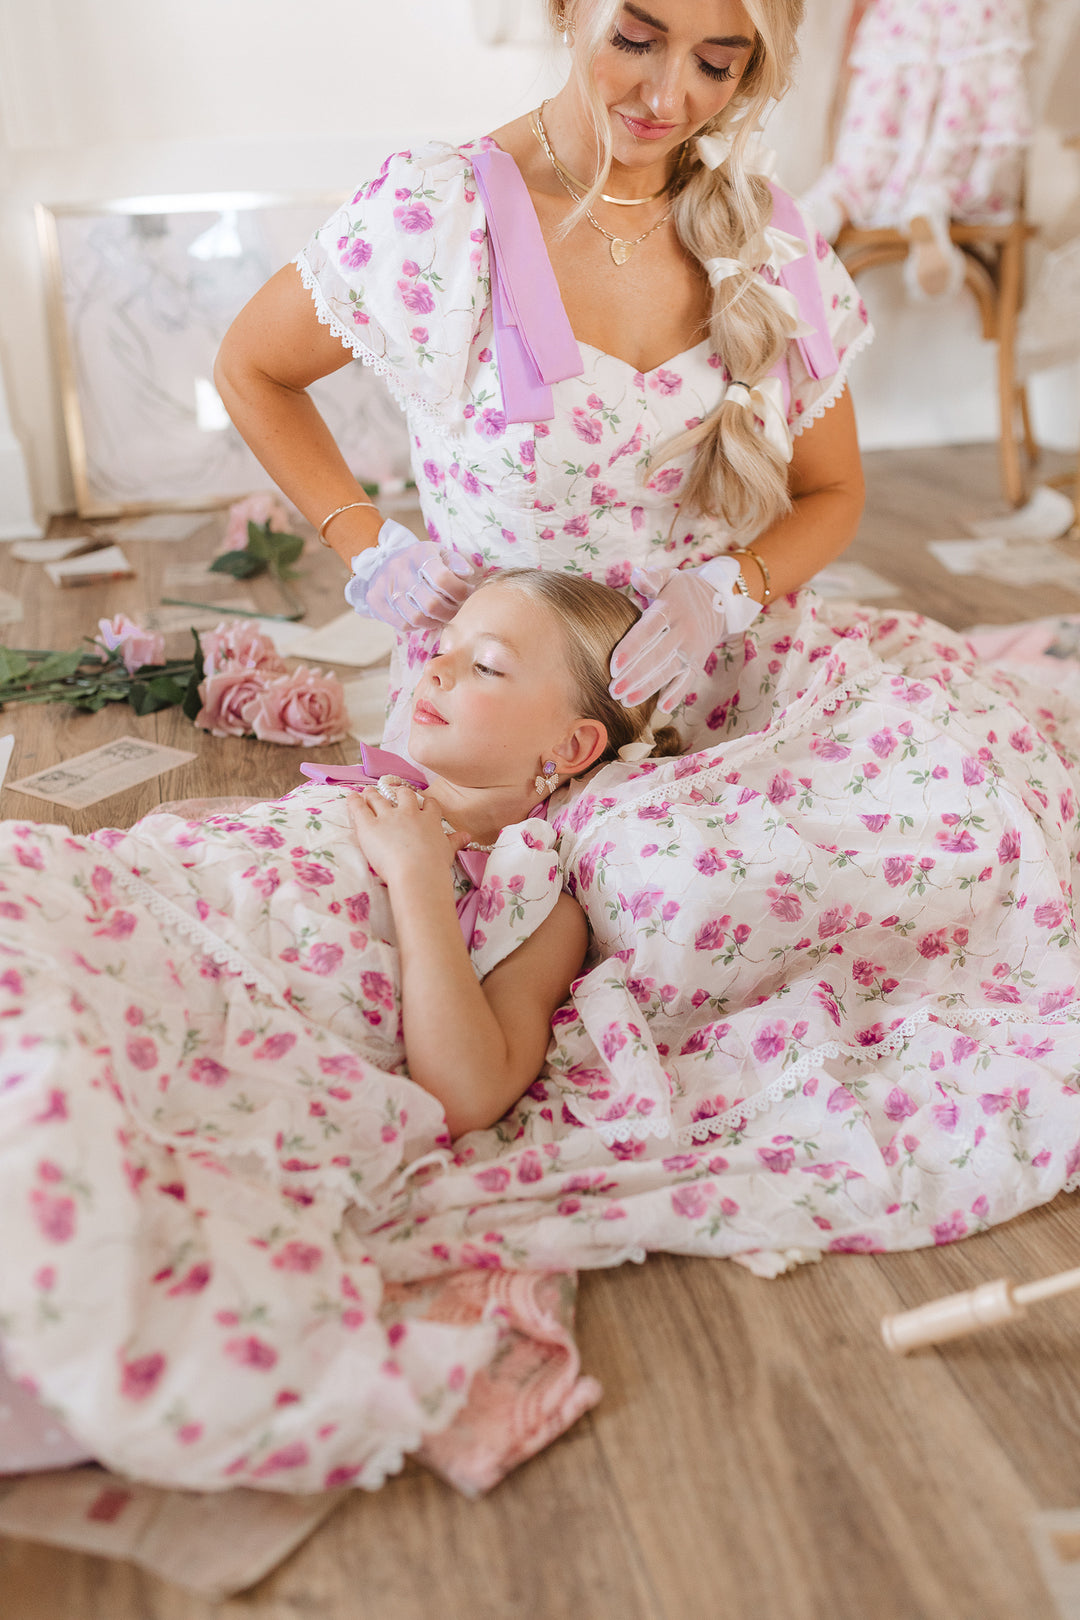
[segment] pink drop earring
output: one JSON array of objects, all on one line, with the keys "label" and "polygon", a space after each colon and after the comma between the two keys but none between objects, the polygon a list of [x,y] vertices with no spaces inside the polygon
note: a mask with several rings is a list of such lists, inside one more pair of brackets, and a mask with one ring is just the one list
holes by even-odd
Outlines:
[{"label": "pink drop earring", "polygon": [[543,762],[542,768],[543,774],[538,774],[534,779],[535,790],[543,798],[553,792],[558,785],[557,769],[556,762],[551,759]]}]

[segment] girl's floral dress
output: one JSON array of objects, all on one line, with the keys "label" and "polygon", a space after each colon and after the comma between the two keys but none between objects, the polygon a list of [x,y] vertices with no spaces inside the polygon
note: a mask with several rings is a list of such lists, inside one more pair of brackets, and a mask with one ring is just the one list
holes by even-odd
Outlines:
[{"label": "girl's floral dress", "polygon": [[[438,142],[395,155],[317,233],[296,262],[320,317],[362,361],[382,374],[407,415],[421,508],[430,536],[491,567],[536,566],[589,575],[624,588],[634,565],[695,563],[725,550],[731,536],[714,521],[679,509],[679,493],[691,456],[648,469],[649,455],[714,409],[730,376],[707,340],[646,373],[594,347],[579,343],[582,374],[552,385],[552,419],[525,423],[507,422],[500,385],[491,300],[488,236],[470,157],[495,143],[486,140],[459,148]],[[789,423],[796,434],[811,425],[842,392],[851,361],[870,336],[866,313],[846,271],[824,239],[808,228],[806,239],[814,261],[840,369],[820,381],[810,376],[794,342],[788,355]],[[432,638],[415,634],[399,647],[391,684],[397,698],[385,735],[389,747],[403,745],[402,714]]]},{"label": "girl's floral dress", "polygon": [[341,789],[305,787],[279,801],[193,823],[166,813],[86,838],[23,822],[0,824],[0,1333],[10,1370],[29,1379],[91,1453],[140,1477],[194,1487],[375,1485],[426,1437],[446,1429],[499,1349],[497,1320],[438,1320],[407,1310],[400,1291],[452,1273],[609,1266],[659,1250],[739,1258],[768,1273],[803,1257],[947,1243],[1050,1199],[1080,1175],[1080,960],[1074,916],[1080,728],[1062,701],[975,662],[965,642],[929,621],[833,607],[826,617],[808,593],[776,603],[738,643],[722,648],[697,697],[693,754],[607,768],[551,803],[551,819],[507,829],[482,878],[473,955],[481,974],[545,916],[566,882],[586,912],[596,947],[554,1024],[543,1073],[497,1126],[448,1143],[440,1106],[404,1074],[396,954],[385,895],[351,840]]}]

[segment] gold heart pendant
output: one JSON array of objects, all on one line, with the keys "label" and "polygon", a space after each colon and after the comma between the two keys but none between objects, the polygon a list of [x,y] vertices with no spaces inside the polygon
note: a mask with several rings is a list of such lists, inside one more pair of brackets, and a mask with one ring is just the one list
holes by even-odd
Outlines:
[{"label": "gold heart pendant", "polygon": [[612,238],[610,244],[610,253],[615,264],[620,266],[626,263],[632,253],[635,243],[617,238]]}]

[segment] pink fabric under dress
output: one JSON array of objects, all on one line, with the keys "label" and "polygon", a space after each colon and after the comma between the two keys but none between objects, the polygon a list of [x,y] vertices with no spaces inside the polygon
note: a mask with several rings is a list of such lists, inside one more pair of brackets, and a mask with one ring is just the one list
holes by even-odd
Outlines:
[{"label": "pink fabric under dress", "polygon": [[[581,364],[576,374],[559,376],[570,364],[561,350],[550,370],[550,414],[515,423],[506,408],[492,293],[489,223],[474,171],[476,157],[499,149],[487,139],[457,147],[438,142],[395,155],[317,233],[296,262],[321,320],[364,362],[382,374],[407,414],[420,502],[429,534],[489,567],[536,566],[589,575],[624,588],[634,565],[694,563],[725,550],[731,535],[713,520],[678,508],[689,456],[648,469],[649,457],[658,447],[716,408],[731,378],[707,340],[646,373],[586,343],[576,344]],[[823,238],[802,226],[838,365],[828,376],[812,376],[797,342],[788,346],[788,417],[793,433],[803,432],[842,393],[851,361],[870,336],[864,307],[847,273]],[[386,734],[388,746],[403,747],[407,702],[434,637],[417,633],[400,642],[392,667],[392,711]]]}]

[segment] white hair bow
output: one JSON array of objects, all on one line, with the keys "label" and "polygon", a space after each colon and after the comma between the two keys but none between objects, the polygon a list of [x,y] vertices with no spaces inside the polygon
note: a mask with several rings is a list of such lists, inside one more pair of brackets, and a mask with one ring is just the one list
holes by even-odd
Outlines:
[{"label": "white hair bow", "polygon": [[740,259],[724,257],[712,257],[702,261],[703,267],[707,274],[710,282],[714,287],[719,285],[726,279],[739,273],[751,271],[751,267],[743,263]]},{"label": "white hair bow", "polygon": [[790,461],[793,453],[793,441],[784,410],[783,386],[779,377],[768,375],[752,386],[739,381],[728,383],[723,402],[731,402],[750,410],[761,422],[764,435],[785,461]]},{"label": "white hair bow", "polygon": [[[734,131],[700,135],[696,138],[695,145],[699,158],[706,167],[715,170],[728,160],[735,140]],[[745,167],[750,172],[759,174],[768,179],[775,178],[777,160],[775,151],[766,147],[758,140],[751,140],[746,145],[744,155]]]},{"label": "white hair bow", "polygon": [[703,164],[711,170],[719,168],[730,156],[734,138],[731,134],[723,133],[698,135],[695,144],[698,155]]},{"label": "white hair bow", "polygon": [[651,726],[647,726],[640,739],[623,745],[617,750],[618,757],[621,761],[629,763],[637,763],[648,757],[654,749],[656,740],[652,731]]}]

